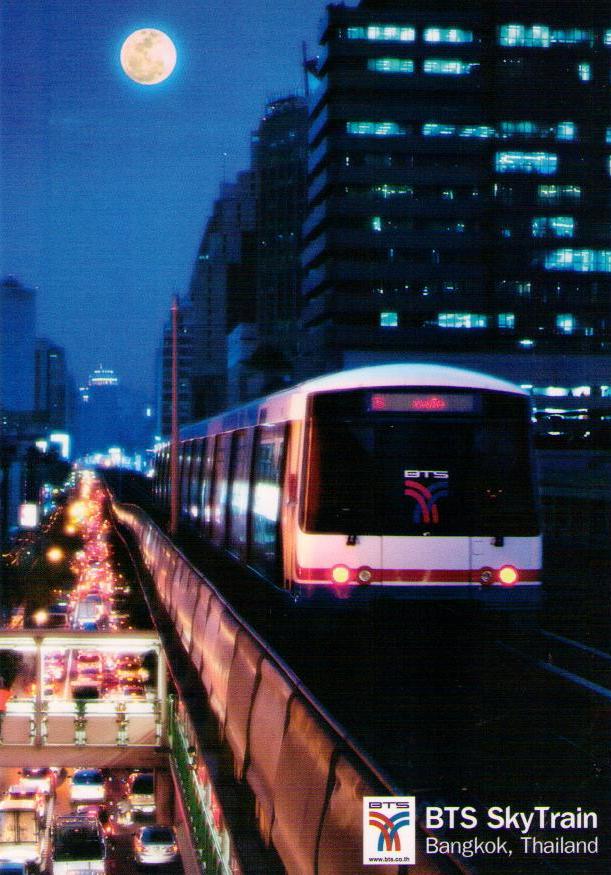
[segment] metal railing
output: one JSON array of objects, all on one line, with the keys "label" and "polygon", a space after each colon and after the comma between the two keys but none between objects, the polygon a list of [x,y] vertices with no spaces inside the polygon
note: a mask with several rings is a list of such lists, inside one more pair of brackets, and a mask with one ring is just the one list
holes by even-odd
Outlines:
[{"label": "metal railing", "polygon": [[240,871],[232,861],[231,840],[227,831],[216,818],[220,809],[216,806],[212,786],[203,767],[199,764],[196,749],[190,742],[190,738],[193,734],[186,712],[180,713],[175,696],[170,696],[168,714],[168,737],[169,749],[187,816],[191,827],[192,837],[202,872],[218,875],[233,875]]}]

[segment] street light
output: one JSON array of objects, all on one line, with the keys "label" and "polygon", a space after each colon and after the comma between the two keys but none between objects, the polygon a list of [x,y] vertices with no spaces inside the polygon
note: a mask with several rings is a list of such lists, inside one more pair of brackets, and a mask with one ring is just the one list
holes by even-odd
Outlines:
[{"label": "street light", "polygon": [[49,548],[46,552],[46,560],[52,563],[56,564],[62,561],[65,555],[63,550],[58,546],[54,546]]}]

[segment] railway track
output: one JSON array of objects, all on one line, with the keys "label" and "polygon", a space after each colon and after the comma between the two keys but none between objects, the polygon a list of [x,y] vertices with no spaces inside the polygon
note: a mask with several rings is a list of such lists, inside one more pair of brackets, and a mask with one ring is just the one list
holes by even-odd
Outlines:
[{"label": "railway track", "polygon": [[515,656],[532,662],[538,669],[564,681],[588,693],[606,700],[611,700],[611,654],[583,643],[544,629],[540,629],[538,635],[533,637],[532,642],[528,642],[516,647],[502,640],[496,642],[499,647]]}]

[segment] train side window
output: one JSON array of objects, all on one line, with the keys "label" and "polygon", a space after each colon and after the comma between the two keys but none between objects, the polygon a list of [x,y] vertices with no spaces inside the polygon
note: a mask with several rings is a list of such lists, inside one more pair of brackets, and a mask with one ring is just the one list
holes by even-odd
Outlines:
[{"label": "train side window", "polygon": [[253,487],[250,560],[253,567],[259,571],[268,579],[275,580],[278,574],[280,554],[280,507],[285,456],[286,428],[284,424],[260,427],[257,432],[254,455]]},{"label": "train side window", "polygon": [[170,468],[169,464],[170,454],[169,446],[162,451],[161,460],[161,476],[160,495],[163,506],[167,507],[169,500],[169,490]]},{"label": "train side window", "polygon": [[203,529],[205,534],[209,534],[212,518],[212,499],[214,491],[214,469],[215,447],[215,436],[208,436],[205,441],[204,454],[202,469],[200,492],[201,497],[200,502],[200,515],[203,522]]},{"label": "train side window", "polygon": [[198,499],[200,486],[202,467],[204,459],[204,439],[199,439],[195,440],[192,455],[192,460],[189,481],[188,506],[189,515],[192,520],[199,517],[199,506]]},{"label": "train side window", "polygon": [[180,499],[181,515],[185,517],[188,513],[188,487],[191,462],[193,445],[193,441],[184,441],[181,446],[180,489]]},{"label": "train side window", "polygon": [[247,546],[248,522],[253,437],[254,431],[251,427],[234,433],[233,457],[228,504],[228,531],[227,538],[230,548],[239,556],[245,559]]},{"label": "train side window", "polygon": [[220,546],[224,543],[225,533],[227,500],[231,442],[232,433],[225,433],[217,437],[216,453],[214,467],[214,488],[211,506],[211,541]]}]

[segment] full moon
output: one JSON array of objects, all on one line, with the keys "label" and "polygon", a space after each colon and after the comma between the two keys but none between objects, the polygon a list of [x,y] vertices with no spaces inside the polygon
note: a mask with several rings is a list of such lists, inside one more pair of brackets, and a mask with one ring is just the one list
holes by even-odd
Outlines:
[{"label": "full moon", "polygon": [[167,79],[174,69],[177,57],[176,49],[172,41],[164,32],[154,29],[141,29],[134,32],[126,39],[121,48],[120,59],[121,65],[126,75],[136,82],[143,85],[155,85]]}]

